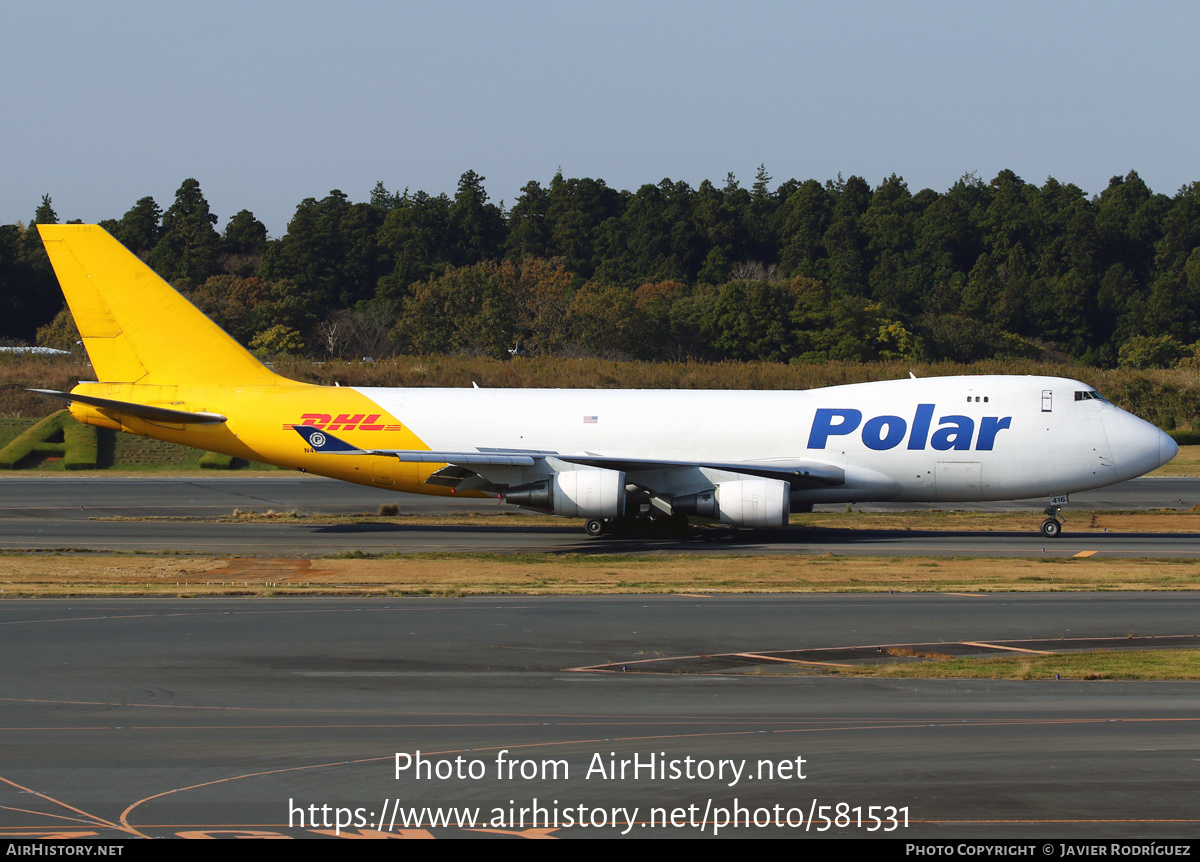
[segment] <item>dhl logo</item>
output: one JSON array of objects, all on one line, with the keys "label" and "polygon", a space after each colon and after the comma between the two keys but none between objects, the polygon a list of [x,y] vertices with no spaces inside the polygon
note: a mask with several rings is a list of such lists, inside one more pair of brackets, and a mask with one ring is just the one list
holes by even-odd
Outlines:
[{"label": "dhl logo", "polygon": [[[330,431],[350,431],[356,429],[362,431],[399,431],[403,429],[403,425],[398,423],[394,424],[380,423],[382,414],[338,414],[335,419],[331,414],[303,413],[300,425],[311,426]],[[293,425],[285,424],[283,429],[290,429]]]}]

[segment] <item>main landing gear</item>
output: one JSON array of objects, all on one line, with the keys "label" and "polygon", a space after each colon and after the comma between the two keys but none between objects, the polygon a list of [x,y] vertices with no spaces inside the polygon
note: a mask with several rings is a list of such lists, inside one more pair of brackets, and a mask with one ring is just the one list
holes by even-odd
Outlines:
[{"label": "main landing gear", "polygon": [[1044,509],[1044,514],[1049,516],[1041,525],[1040,530],[1043,536],[1047,538],[1057,538],[1061,535],[1062,527],[1062,523],[1058,518],[1061,507],[1053,504]]},{"label": "main landing gear", "polygon": [[602,519],[589,519],[585,524],[585,531],[589,537],[598,537],[605,534],[636,539],[669,537],[676,538],[683,536],[686,532],[688,521],[685,515],[675,514],[670,516],[642,515]]}]

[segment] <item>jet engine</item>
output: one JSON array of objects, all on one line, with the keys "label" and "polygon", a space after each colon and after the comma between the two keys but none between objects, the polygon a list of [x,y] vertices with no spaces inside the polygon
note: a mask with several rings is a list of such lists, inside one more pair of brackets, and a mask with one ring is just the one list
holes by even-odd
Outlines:
[{"label": "jet engine", "polygon": [[624,472],[606,469],[589,468],[556,473],[540,481],[510,488],[504,495],[505,502],[524,507],[544,510],[559,516],[601,519],[620,517],[625,513],[626,484]]},{"label": "jet engine", "polygon": [[790,483],[781,480],[762,478],[753,478],[718,483],[715,487],[695,494],[675,497],[672,501],[672,512],[688,514],[740,527],[766,528],[786,526],[790,513]]}]

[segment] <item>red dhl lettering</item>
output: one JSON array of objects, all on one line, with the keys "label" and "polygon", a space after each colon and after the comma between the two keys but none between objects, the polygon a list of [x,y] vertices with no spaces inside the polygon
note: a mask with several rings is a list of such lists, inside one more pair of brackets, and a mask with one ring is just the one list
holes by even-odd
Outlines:
[{"label": "red dhl lettering", "polygon": [[353,430],[364,417],[364,414],[356,414],[352,416],[347,414],[339,414],[335,420],[327,426],[327,430],[333,431],[340,430]]},{"label": "red dhl lettering", "polygon": [[330,414],[307,413],[302,415],[301,425],[310,426],[328,430],[354,430],[356,426],[362,431],[381,431],[385,430],[396,431],[403,427],[399,424],[380,424],[381,414],[356,414],[352,415],[340,414],[333,420]]}]

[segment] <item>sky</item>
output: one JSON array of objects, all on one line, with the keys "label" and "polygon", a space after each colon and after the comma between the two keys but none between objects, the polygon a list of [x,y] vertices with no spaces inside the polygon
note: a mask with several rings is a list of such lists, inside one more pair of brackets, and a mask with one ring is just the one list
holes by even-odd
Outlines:
[{"label": "sky", "polygon": [[1171,195],[1200,177],[1200,61],[1200,4],[1109,2],[703,2],[699,0],[508,2],[220,2],[188,3],[52,0],[6,5],[0,47],[0,223],[27,222],[46,193],[61,220],[118,218],[144,195],[167,208],[184,178],[195,177],[221,222],[248,208],[280,237],[300,201],[339,189],[358,202],[381,180],[389,190],[453,194],[463,171],[481,173],[491,200],[512,204],[530,179],[547,184],[557,171],[629,190],[665,179],[722,184],[730,172],[748,187],[761,163],[774,181],[860,175],[874,187],[893,172],[918,189],[946,190],[967,172],[987,181],[1006,168],[1039,185],[1052,176],[1096,196],[1113,176],[1136,170],[1153,190]]}]

